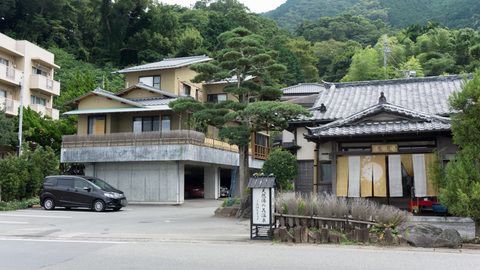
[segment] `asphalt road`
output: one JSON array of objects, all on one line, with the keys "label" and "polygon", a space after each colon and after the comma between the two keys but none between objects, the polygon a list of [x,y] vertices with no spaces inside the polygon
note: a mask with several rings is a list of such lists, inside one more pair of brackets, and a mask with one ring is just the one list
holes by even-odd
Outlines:
[{"label": "asphalt road", "polygon": [[479,269],[480,250],[462,250],[356,246],[298,244],[290,245],[265,241],[249,241],[249,222],[240,220],[214,217],[213,212],[220,202],[211,200],[192,200],[181,206],[172,206],[132,205],[118,212],[97,213],[85,210],[64,210],[46,211],[42,209],[33,209],[10,212],[0,212],[0,269],[179,269],[388,269]]}]

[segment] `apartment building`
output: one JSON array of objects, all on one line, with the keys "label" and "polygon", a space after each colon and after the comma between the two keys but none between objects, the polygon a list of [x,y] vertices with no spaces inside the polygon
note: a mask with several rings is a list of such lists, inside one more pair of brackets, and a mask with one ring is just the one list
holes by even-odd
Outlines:
[{"label": "apartment building", "polygon": [[[47,115],[55,119],[59,119],[59,111],[52,108],[54,97],[60,95],[60,83],[53,80],[54,71],[60,67],[54,63],[54,55],[46,50],[26,40],[16,40],[0,33],[0,109],[5,111],[7,117],[12,117],[18,115],[20,105],[23,101],[23,106],[27,106],[43,115]],[[0,158],[5,155],[6,149],[0,149]],[[23,84],[23,93],[20,89]]]}]

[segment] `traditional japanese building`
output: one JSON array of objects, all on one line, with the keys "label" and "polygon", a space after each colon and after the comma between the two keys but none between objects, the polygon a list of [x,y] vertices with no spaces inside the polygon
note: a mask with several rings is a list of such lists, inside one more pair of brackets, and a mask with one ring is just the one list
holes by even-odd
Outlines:
[{"label": "traditional japanese building", "polygon": [[455,91],[461,91],[462,82],[473,75],[446,76],[391,80],[338,83],[324,83],[325,89],[320,91],[314,106],[309,110],[314,116],[300,119],[292,124],[292,130],[295,135],[298,152],[313,152],[313,165],[303,170],[311,170],[311,174],[301,172],[296,182],[297,191],[306,192],[332,192],[338,196],[357,197],[367,197],[382,202],[406,208],[411,198],[428,199],[439,195],[428,171],[437,155],[446,162],[455,155],[457,148],[453,143],[450,127],[450,116],[454,113],[447,104],[448,97]]}]

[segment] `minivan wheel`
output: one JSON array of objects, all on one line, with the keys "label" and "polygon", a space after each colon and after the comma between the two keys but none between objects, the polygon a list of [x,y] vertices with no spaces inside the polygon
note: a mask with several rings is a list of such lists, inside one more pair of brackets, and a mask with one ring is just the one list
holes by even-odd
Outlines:
[{"label": "minivan wheel", "polygon": [[105,209],[105,203],[101,200],[96,200],[93,204],[93,210],[97,212],[103,212]]},{"label": "minivan wheel", "polygon": [[55,204],[53,200],[54,199],[48,198],[44,200],[44,208],[47,210],[53,210],[55,208]]}]

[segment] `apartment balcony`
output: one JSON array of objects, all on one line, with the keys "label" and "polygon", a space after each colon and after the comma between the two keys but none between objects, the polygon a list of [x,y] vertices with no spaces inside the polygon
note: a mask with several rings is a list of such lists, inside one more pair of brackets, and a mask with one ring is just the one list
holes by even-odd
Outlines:
[{"label": "apartment balcony", "polygon": [[19,85],[21,81],[22,71],[7,66],[3,64],[0,64],[0,81],[10,85]]},{"label": "apartment balcony", "polygon": [[[225,165],[233,166],[238,165],[238,147],[221,141],[205,138],[205,134],[200,132],[185,130],[175,130],[177,131],[157,132],[129,133],[117,133],[97,135],[65,135],[62,140],[61,163],[118,162],[159,161],[187,161]],[[250,167],[259,169],[263,165],[263,161],[250,159]]]},{"label": "apartment balcony", "polygon": [[60,94],[60,83],[56,81],[50,79],[46,77],[41,75],[36,74],[30,76],[30,89],[36,89],[41,91],[47,94],[52,95],[59,96]]},{"label": "apartment balcony", "polygon": [[20,106],[20,101],[18,101],[2,97],[0,97],[0,110],[5,110],[6,114],[13,116],[19,115],[18,114],[18,109]]},{"label": "apartment balcony", "polygon": [[51,108],[38,104],[30,104],[29,107],[33,110],[40,113],[45,116],[46,115],[51,117],[56,120],[60,119],[59,118],[59,111],[55,109]]}]

